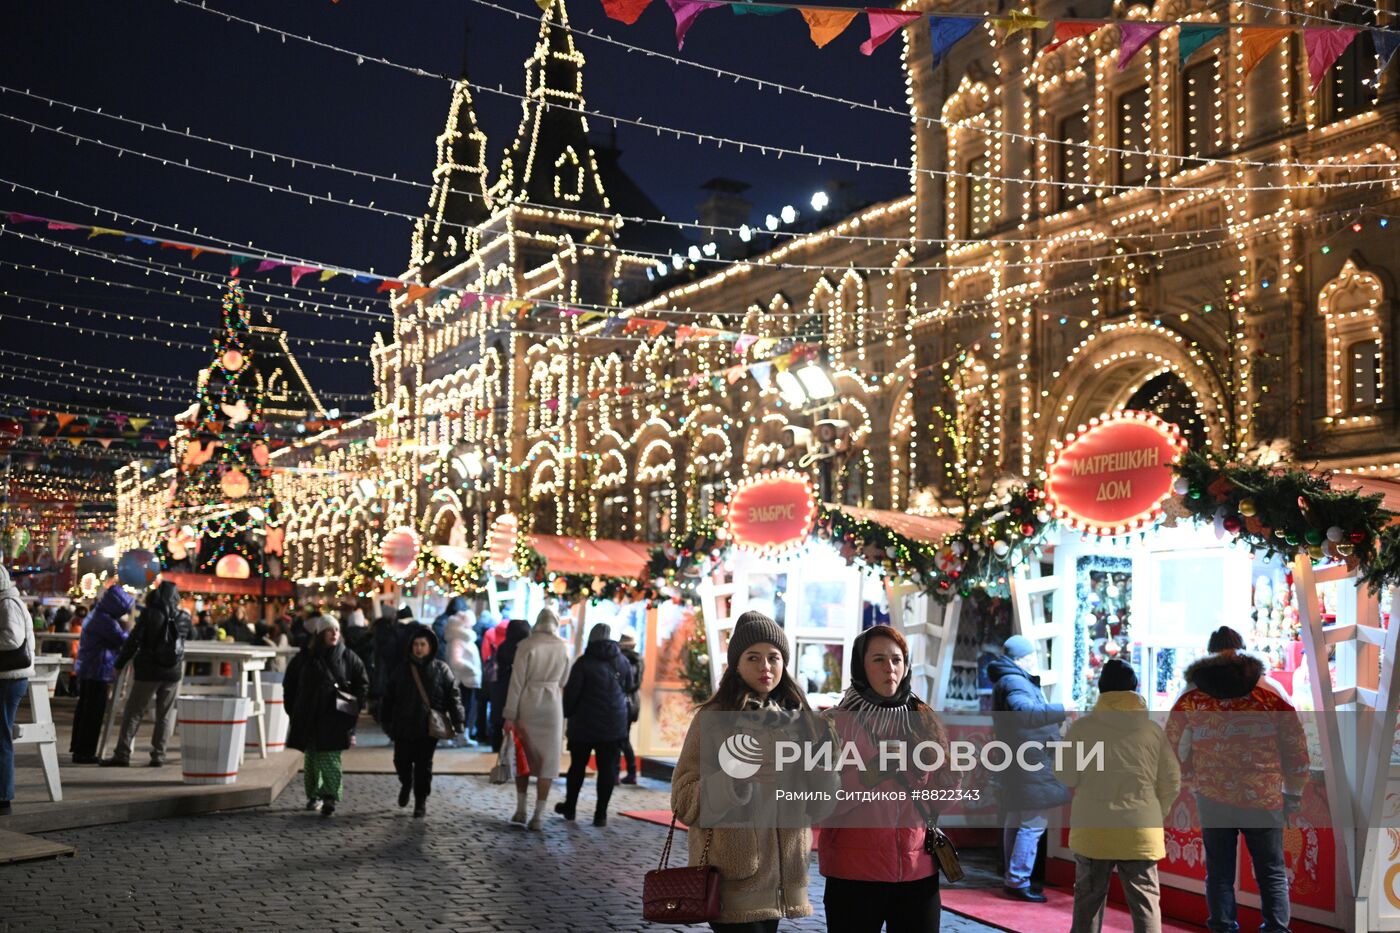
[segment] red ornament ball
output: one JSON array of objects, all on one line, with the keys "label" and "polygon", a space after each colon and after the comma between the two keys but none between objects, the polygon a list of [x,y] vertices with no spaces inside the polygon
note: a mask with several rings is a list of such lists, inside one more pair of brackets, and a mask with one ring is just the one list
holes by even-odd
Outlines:
[{"label": "red ornament ball", "polygon": [[1222,524],[1225,530],[1231,534],[1239,534],[1243,528],[1243,522],[1240,517],[1232,515],[1225,517]]},{"label": "red ornament ball", "polygon": [[1034,534],[1035,528],[1033,524],[1027,522],[1020,525],[1020,531],[1023,536],[1028,537]]},{"label": "red ornament ball", "polygon": [[1351,543],[1358,545],[1364,544],[1368,538],[1367,532],[1360,530],[1349,532],[1348,538]]}]

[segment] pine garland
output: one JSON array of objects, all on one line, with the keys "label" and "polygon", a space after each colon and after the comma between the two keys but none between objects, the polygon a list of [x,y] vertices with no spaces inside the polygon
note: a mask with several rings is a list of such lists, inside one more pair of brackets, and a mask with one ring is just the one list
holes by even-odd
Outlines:
[{"label": "pine garland", "polygon": [[1290,559],[1302,552],[1317,560],[1345,561],[1375,590],[1400,584],[1400,527],[1392,524],[1396,516],[1381,508],[1381,495],[1366,496],[1354,490],[1333,490],[1330,474],[1248,463],[1234,464],[1208,452],[1190,451],[1176,464],[1177,478],[1175,489],[1186,512],[1196,521],[1214,523],[1247,544],[1253,552]]}]

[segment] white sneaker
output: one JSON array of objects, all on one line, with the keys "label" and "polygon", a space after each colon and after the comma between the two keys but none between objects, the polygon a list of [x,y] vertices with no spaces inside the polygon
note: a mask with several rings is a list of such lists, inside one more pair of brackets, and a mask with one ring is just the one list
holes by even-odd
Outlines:
[{"label": "white sneaker", "polygon": [[542,820],[540,814],[536,813],[530,820],[528,824],[528,829],[531,831],[542,831]]},{"label": "white sneaker", "polygon": [[511,818],[510,822],[518,824],[524,824],[527,820],[527,812],[525,807],[521,805],[515,812]]}]

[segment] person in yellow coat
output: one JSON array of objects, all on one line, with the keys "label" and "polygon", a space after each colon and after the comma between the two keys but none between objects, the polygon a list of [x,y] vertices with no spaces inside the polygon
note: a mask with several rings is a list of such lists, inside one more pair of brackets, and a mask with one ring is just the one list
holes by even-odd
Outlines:
[{"label": "person in yellow coat", "polygon": [[[1136,933],[1161,933],[1157,862],[1165,856],[1164,821],[1180,789],[1180,767],[1162,728],[1149,718],[1145,699],[1137,693],[1138,677],[1131,666],[1117,658],[1105,663],[1099,683],[1100,695],[1091,713],[1072,724],[1065,737],[1072,745],[1057,763],[1056,778],[1074,790],[1069,845],[1077,860],[1071,933],[1099,933],[1112,875],[1117,870]],[[1087,752],[1102,743],[1102,762],[1078,770],[1079,750]]]}]

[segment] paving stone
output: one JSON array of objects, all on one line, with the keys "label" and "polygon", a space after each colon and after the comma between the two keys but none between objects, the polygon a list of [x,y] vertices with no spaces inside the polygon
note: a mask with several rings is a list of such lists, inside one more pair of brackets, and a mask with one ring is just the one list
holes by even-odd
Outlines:
[{"label": "paving stone", "polygon": [[[657,863],[665,828],[619,816],[621,809],[666,809],[670,785],[648,780],[615,790],[608,827],[591,826],[594,798],[587,786],[579,805],[580,821],[567,824],[551,810],[563,787],[557,784],[542,833],[532,833],[508,822],[515,801],[513,787],[491,785],[479,776],[438,776],[424,821],[395,806],[397,779],[384,775],[348,775],[347,798],[332,819],[305,811],[296,780],[272,807],[49,833],[43,837],[79,848],[78,858],[16,865],[0,871],[5,894],[0,933],[63,931],[297,931],[411,930],[415,933],[524,933],[528,931],[658,931],[664,928],[641,921],[640,900],[643,873]],[[812,859],[810,891],[818,916],[782,924],[783,933],[816,933],[825,929],[819,910],[822,883]],[[942,929],[951,933],[991,933],[991,927],[945,912]]]}]

